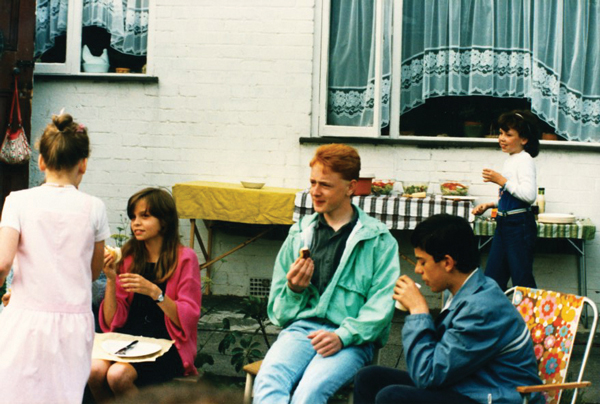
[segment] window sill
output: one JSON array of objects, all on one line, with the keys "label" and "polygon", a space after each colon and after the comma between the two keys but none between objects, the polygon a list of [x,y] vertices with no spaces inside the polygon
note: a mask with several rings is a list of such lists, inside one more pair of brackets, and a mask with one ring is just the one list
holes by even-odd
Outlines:
[{"label": "window sill", "polygon": [[75,74],[57,73],[48,73],[34,72],[34,78],[42,80],[79,80],[99,82],[141,82],[158,83],[159,79],[158,76],[152,76],[144,74],[134,73],[128,73],[124,74],[120,73],[79,73]]},{"label": "window sill", "polygon": [[[334,143],[357,144],[384,145],[408,145],[432,149],[453,147],[458,148],[498,148],[498,139],[476,138],[457,138],[447,137],[441,138],[437,137],[405,136],[393,139],[388,137],[373,138],[351,137],[300,137],[299,144],[325,144]],[[564,141],[553,141],[541,140],[541,150],[560,150],[579,151],[600,152],[600,143],[591,143]]]}]

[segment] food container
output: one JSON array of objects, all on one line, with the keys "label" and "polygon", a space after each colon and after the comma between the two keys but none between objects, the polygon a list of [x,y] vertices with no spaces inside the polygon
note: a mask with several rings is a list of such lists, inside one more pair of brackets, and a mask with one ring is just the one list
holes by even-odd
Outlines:
[{"label": "food container", "polygon": [[469,181],[444,180],[443,180],[440,183],[440,188],[442,195],[459,196],[467,196],[469,191],[470,183]]},{"label": "food container", "polygon": [[371,187],[371,193],[375,194],[376,195],[390,195],[392,192],[395,182],[395,180],[373,180]]},{"label": "food container", "polygon": [[429,183],[422,181],[402,181],[403,196],[410,197],[425,197],[428,191]]},{"label": "food container", "polygon": [[369,195],[371,192],[372,181],[374,177],[374,175],[366,174],[363,176],[359,177],[359,178],[356,185],[354,195],[358,196],[362,196]]}]

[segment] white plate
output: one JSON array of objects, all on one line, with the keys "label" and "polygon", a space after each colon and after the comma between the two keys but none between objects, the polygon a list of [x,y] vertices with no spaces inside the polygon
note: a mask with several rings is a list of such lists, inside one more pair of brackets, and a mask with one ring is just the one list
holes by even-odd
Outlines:
[{"label": "white plate", "polygon": [[547,223],[565,224],[574,223],[576,220],[575,216],[570,214],[550,213],[540,213],[538,216],[538,222]]},{"label": "white plate", "polygon": [[473,201],[477,198],[473,196],[460,196],[446,195],[442,195],[443,200],[444,199],[455,200],[466,200]]},{"label": "white plate", "polygon": [[128,345],[132,341],[118,340],[107,340],[101,343],[102,348],[108,353],[119,357],[128,358],[138,357],[150,355],[160,351],[161,346],[157,344],[145,342],[138,342],[135,346],[130,349],[124,354],[119,355],[114,353],[120,349]]}]

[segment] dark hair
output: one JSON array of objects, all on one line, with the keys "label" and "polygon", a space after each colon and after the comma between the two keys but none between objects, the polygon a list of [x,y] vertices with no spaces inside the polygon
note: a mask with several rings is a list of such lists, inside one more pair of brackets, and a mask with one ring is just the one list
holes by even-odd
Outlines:
[{"label": "dark hair", "polygon": [[411,243],[414,248],[419,248],[432,256],[435,262],[439,262],[447,255],[451,256],[456,262],[456,267],[460,272],[467,273],[471,272],[479,266],[479,252],[473,231],[469,224],[465,219],[458,216],[446,214],[439,214],[430,217],[417,225],[411,237]]},{"label": "dark hair", "polygon": [[86,127],[75,122],[70,114],[52,115],[52,122],[47,125],[42,135],[37,144],[38,148],[47,168],[55,171],[70,170],[82,160],[89,157],[90,153],[90,143]]},{"label": "dark hair", "polygon": [[147,212],[152,216],[157,218],[160,222],[163,241],[161,252],[153,274],[145,274],[147,258],[148,254],[143,241],[139,241],[132,237],[123,245],[122,258],[133,254],[133,262],[130,272],[139,274],[146,275],[148,279],[157,283],[161,283],[169,279],[177,267],[178,259],[178,250],[180,245],[178,216],[174,199],[168,191],[158,188],[146,188],[136,193],[129,198],[127,206],[127,214],[130,220],[134,219],[134,214],[137,203],[142,200],[146,201]]},{"label": "dark hair", "polygon": [[310,167],[313,167],[317,163],[319,163],[335,172],[339,173],[343,179],[350,181],[353,180],[358,180],[361,166],[360,156],[355,148],[342,144],[331,144],[321,146],[317,149],[314,156],[310,162]]},{"label": "dark hair", "polygon": [[532,157],[536,157],[539,153],[540,142],[539,144],[540,132],[537,117],[529,111],[523,110],[515,110],[502,114],[498,119],[498,127],[506,132],[511,129],[515,130],[521,138],[529,140],[524,146],[524,150],[529,153]]}]

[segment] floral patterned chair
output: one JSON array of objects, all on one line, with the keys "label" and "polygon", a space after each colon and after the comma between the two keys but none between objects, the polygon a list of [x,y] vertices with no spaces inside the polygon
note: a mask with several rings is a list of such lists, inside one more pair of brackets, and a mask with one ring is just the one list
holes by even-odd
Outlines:
[{"label": "floral patterned chair", "polygon": [[[578,388],[590,386],[591,382],[582,382],[583,375],[595,332],[598,318],[598,311],[593,301],[586,297],[543,290],[521,287],[515,287],[507,290],[506,295],[513,294],[513,303],[524,319],[530,331],[539,368],[539,375],[544,384],[539,386],[521,386],[516,388],[524,397],[524,403],[528,402],[529,395],[534,392],[542,392],[546,398],[546,404],[559,404],[563,389],[574,389],[572,404],[576,401]],[[593,312],[593,320],[578,377],[576,382],[566,383],[568,367],[581,314],[585,304],[589,305]]]}]

